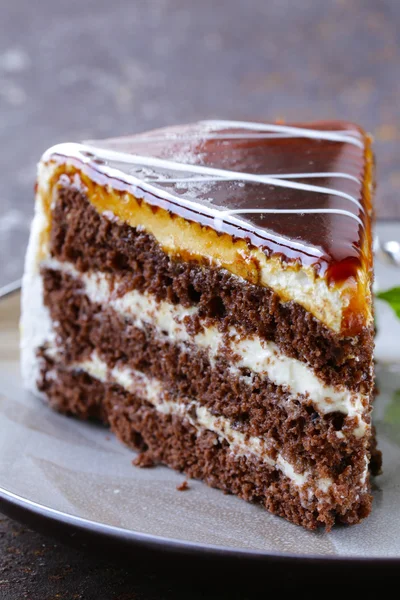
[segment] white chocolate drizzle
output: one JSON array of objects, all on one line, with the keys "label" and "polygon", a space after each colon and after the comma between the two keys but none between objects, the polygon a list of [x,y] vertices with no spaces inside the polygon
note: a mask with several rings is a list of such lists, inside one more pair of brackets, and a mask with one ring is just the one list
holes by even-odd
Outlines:
[{"label": "white chocolate drizzle", "polygon": [[[199,122],[199,126],[204,128],[205,131],[193,132],[189,135],[166,131],[162,136],[141,134],[135,136],[135,142],[162,142],[167,140],[174,141],[189,141],[205,139],[268,139],[291,138],[304,138],[352,144],[362,149],[364,146],[361,134],[358,131],[334,130],[327,131],[275,124],[270,124],[254,122],[221,120],[208,120]],[[234,133],[230,131],[220,131],[229,129],[243,129],[248,130],[245,132]]]},{"label": "white chocolate drizzle", "polygon": [[[214,182],[223,181],[227,178],[231,180],[265,184],[282,187],[311,192],[316,192],[344,198],[352,202],[361,210],[363,210],[361,203],[354,197],[342,191],[331,188],[296,182],[286,180],[286,178],[276,175],[272,176],[255,174],[245,172],[220,169],[198,165],[193,165],[160,158],[123,153],[111,150],[105,150],[101,149],[100,154],[95,147],[88,147],[89,152],[97,153],[100,159],[154,168],[203,174],[209,176],[214,176]],[[153,185],[160,182],[157,180],[151,180],[144,178],[140,180],[147,185],[150,181]],[[285,209],[276,208],[271,211],[277,213],[281,212],[286,213]],[[306,211],[299,209],[292,212],[301,213]],[[317,212],[323,212],[329,209],[319,209]],[[264,209],[256,209],[260,214]],[[332,209],[328,212],[336,212],[336,209]],[[357,216],[349,212],[352,217]],[[244,212],[251,212],[247,210]]]},{"label": "white chocolate drizzle", "polygon": [[322,140],[345,143],[350,143],[362,148],[364,147],[361,134],[356,131],[328,131],[281,125],[282,124],[271,124],[242,121],[216,120],[210,120],[203,122],[206,126],[218,129],[231,128],[238,128],[266,132],[272,132],[280,134],[286,134],[295,137],[302,137],[312,139]]},{"label": "white chocolate drizzle", "polygon": [[[357,183],[361,183],[359,179],[351,174],[339,172],[318,172],[314,173],[276,174],[260,175],[264,177],[283,179],[305,179],[328,178],[342,178],[351,180]],[[238,180],[238,177],[225,176],[220,178],[203,176],[205,177],[193,177],[174,179],[163,179],[157,178],[157,183],[180,183],[185,182],[189,183],[198,182],[233,181]]]},{"label": "white chocolate drizzle", "polygon": [[[78,158],[85,163],[96,162],[96,168],[111,178],[121,179],[121,174],[125,182],[168,202],[198,212],[200,207],[203,214],[213,218],[215,229],[220,229],[224,222],[249,230],[264,239],[273,237],[278,243],[287,243],[286,238],[258,227],[252,223],[237,216],[247,214],[329,214],[342,215],[355,220],[363,227],[363,222],[357,214],[343,208],[326,208],[318,206],[310,208],[288,208],[284,207],[231,209],[194,201],[175,193],[165,185],[201,183],[216,184],[227,181],[260,184],[332,196],[344,199],[357,207],[358,211],[363,212],[363,206],[357,197],[338,189],[307,183],[306,179],[339,178],[350,180],[360,185],[360,180],[353,175],[343,172],[314,172],[306,173],[258,174],[211,167],[203,165],[132,153],[127,151],[113,150],[106,146],[111,140],[79,144],[61,144],[52,148],[44,155],[43,160],[50,160],[54,153]],[[164,135],[159,132],[118,139],[119,149],[125,145],[145,143],[195,141],[214,139],[291,138],[305,138],[351,144],[360,148],[364,147],[362,135],[356,131],[325,131],[289,126],[238,121],[213,120],[200,122],[198,130],[180,133],[167,128]],[[135,167],[134,172],[122,171],[118,165],[129,165]],[[305,243],[297,244],[294,240],[290,240],[292,246],[305,250]],[[322,254],[316,247],[308,248],[315,255]],[[172,177],[166,176],[165,171],[170,172]],[[182,173],[183,177],[177,177],[177,173]],[[232,129],[242,130],[235,133]]]}]

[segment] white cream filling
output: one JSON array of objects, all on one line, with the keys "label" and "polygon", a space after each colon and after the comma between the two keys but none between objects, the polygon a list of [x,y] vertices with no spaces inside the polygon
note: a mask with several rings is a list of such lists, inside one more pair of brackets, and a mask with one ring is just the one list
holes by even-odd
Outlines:
[{"label": "white cream filling", "polygon": [[319,479],[317,487],[324,493],[327,493],[333,483],[332,479],[330,478],[323,478]]},{"label": "white cream filling", "polygon": [[[316,490],[328,495],[334,482],[330,477],[316,478],[308,469],[302,473],[296,472],[292,464],[285,459],[280,453],[274,453],[274,459],[271,455],[274,449],[275,440],[248,435],[233,428],[225,417],[213,415],[208,409],[196,401],[191,399],[185,402],[179,399],[171,399],[171,395],[163,387],[161,382],[157,379],[148,377],[144,373],[125,367],[116,366],[111,370],[99,356],[94,351],[90,358],[71,365],[72,369],[82,370],[102,382],[113,381],[131,393],[136,394],[154,406],[159,413],[166,415],[175,415],[187,419],[190,423],[199,433],[203,430],[213,431],[218,437],[220,441],[226,441],[229,445],[234,456],[255,456],[263,462],[279,470],[295,485],[300,488],[307,484],[306,494],[310,502]],[[369,460],[365,455],[365,468],[360,479],[361,489],[365,488],[366,480],[369,469]],[[50,345],[46,353],[56,360],[62,356],[56,345]]]},{"label": "white cream filling", "polygon": [[367,456],[365,456],[364,459],[365,464],[363,472],[360,480],[361,484],[361,485],[365,486],[365,485],[369,471],[369,464],[370,462]]},{"label": "white cream filling", "polygon": [[[238,358],[229,370],[251,384],[252,377],[242,377],[240,369],[245,368],[288,390],[292,396],[304,396],[306,402],[311,401],[317,410],[323,414],[338,412],[357,419],[357,426],[352,433],[357,437],[363,437],[368,427],[362,417],[366,400],[363,394],[353,392],[343,387],[333,387],[322,382],[306,364],[296,359],[284,356],[274,342],[263,340],[257,335],[243,337],[233,326],[228,332],[228,344]],[[181,305],[174,305],[166,301],[158,301],[150,294],[132,290],[118,298],[118,283],[111,288],[111,279],[107,274],[99,272],[80,273],[70,264],[50,259],[41,264],[46,267],[63,271],[80,280],[84,286],[84,291],[90,300],[112,308],[118,313],[130,319],[134,326],[142,329],[149,325],[154,327],[159,337],[174,343],[192,343],[206,351],[212,362],[226,346],[227,339],[215,326],[204,327],[203,331],[193,336],[187,330],[184,319],[197,313],[196,307],[185,308]]]},{"label": "white cream filling", "polygon": [[340,331],[343,312],[349,304],[349,298],[342,288],[334,288],[328,285],[325,279],[316,277],[312,268],[303,268],[298,270],[277,268],[277,265],[272,261],[265,260],[261,270],[261,281],[264,286],[269,287],[278,293],[293,300],[310,311],[336,332]]},{"label": "white cream filling", "polygon": [[[278,454],[274,460],[271,456],[274,444],[273,440],[269,440],[253,436],[249,436],[231,427],[229,420],[221,416],[215,416],[206,408],[193,399],[188,402],[172,399],[169,393],[163,389],[161,382],[142,373],[126,367],[115,367],[110,370],[105,362],[94,352],[88,360],[75,363],[71,368],[83,370],[90,375],[103,382],[110,379],[131,393],[137,394],[155,407],[157,411],[163,414],[177,415],[188,420],[198,431],[205,429],[216,433],[220,440],[228,442],[235,456],[244,456],[253,455],[269,465],[278,469],[297,486],[302,487],[311,477],[310,472],[298,473],[290,463]],[[47,352],[54,358],[58,357],[58,349],[54,346]],[[328,486],[324,491],[328,492]]]}]

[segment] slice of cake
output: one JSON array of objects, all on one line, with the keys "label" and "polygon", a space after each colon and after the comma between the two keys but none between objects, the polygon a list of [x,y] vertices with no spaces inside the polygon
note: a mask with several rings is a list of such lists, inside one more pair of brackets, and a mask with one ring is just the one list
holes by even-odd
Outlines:
[{"label": "slice of cake", "polygon": [[373,163],[369,136],[350,123],[326,122],[299,126],[223,121],[208,121],[133,136],[83,144],[60,144],[46,152],[39,165],[35,214],[27,256],[23,288],[22,342],[23,377],[27,388],[42,395],[55,409],[78,417],[103,419],[123,442],[141,451],[139,463],[163,463],[214,486],[265,506],[269,511],[311,529],[323,524],[328,529],[336,522],[357,523],[371,511],[369,472],[373,442],[370,418],[374,383],[373,348],[371,217],[373,184]]}]

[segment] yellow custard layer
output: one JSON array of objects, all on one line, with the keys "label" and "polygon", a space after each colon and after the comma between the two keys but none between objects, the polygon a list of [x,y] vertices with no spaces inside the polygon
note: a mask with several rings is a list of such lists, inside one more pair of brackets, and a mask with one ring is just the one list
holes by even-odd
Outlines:
[{"label": "yellow custard layer", "polygon": [[[40,163],[37,190],[37,209],[43,212],[39,262],[48,256],[53,202],[57,202],[57,189],[68,183],[66,177],[84,190],[89,201],[99,214],[104,214],[105,218],[112,218],[153,235],[164,251],[175,260],[195,261],[203,265],[215,265],[251,283],[271,288],[283,302],[293,301],[302,306],[333,331],[346,335],[355,335],[372,323],[370,283],[370,264],[365,264],[358,270],[357,277],[351,276],[341,282],[330,282],[327,277],[320,277],[311,266],[303,266],[296,262],[285,262],[277,255],[268,257],[262,250],[246,242],[193,221],[187,220],[160,207],[156,207],[136,198],[129,192],[115,189],[109,185],[101,185],[92,180],[85,170],[85,165],[78,167],[67,159],[62,162],[50,159]],[[366,207],[369,213],[371,205],[372,159],[367,161],[366,184]],[[363,256],[370,256],[370,231],[367,230],[364,240]]]}]

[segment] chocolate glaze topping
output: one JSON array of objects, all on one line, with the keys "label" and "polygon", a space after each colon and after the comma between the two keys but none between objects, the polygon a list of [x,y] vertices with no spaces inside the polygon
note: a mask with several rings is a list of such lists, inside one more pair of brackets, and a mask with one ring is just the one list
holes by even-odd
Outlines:
[{"label": "chocolate glaze topping", "polygon": [[362,130],[352,124],[340,122],[323,122],[305,126],[292,126],[224,121],[207,121],[185,126],[166,128],[144,134],[82,144],[62,144],[49,150],[43,159],[69,160],[101,185],[109,184],[116,190],[129,191],[139,199],[238,238],[244,238],[267,254],[278,254],[285,260],[297,260],[304,264],[313,265],[321,275],[327,272],[336,281],[356,274],[357,268],[368,263],[370,257],[365,257],[365,236],[369,237],[370,225],[369,207],[365,197],[366,145],[367,139]]}]

